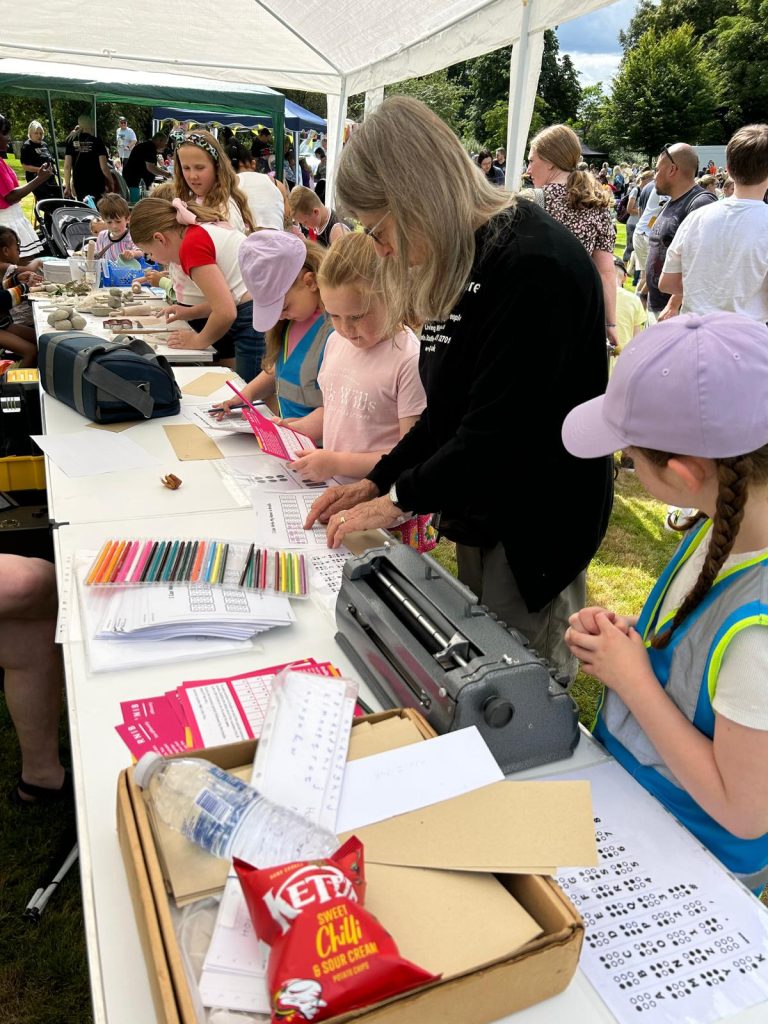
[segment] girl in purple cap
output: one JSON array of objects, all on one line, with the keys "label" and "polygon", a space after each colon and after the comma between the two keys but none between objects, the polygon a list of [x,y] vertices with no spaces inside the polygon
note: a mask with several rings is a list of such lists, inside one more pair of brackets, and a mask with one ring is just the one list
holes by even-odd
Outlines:
[{"label": "girl in purple cap", "polygon": [[[265,400],[281,418],[298,418],[306,416],[322,405],[318,376],[328,338],[333,329],[322,304],[317,278],[325,253],[323,247],[285,231],[262,230],[251,234],[243,245],[239,257],[242,276],[253,299],[253,323],[255,328],[266,331],[266,346],[261,372],[248,382],[241,393],[250,401]],[[222,415],[228,415],[234,401],[221,404]]]},{"label": "girl in purple cap", "polygon": [[623,617],[605,608],[588,607],[571,616],[566,642],[585,670],[605,684],[593,734],[627,770],[756,893],[768,882],[768,547],[768,328],[733,313],[714,313],[704,317],[684,316],[653,327],[631,342],[619,358],[605,395],[576,407],[563,422],[563,441],[570,452],[586,459],[628,447],[639,479],[659,501],[702,510],[684,525],[688,533],[652,591],[639,617]]}]

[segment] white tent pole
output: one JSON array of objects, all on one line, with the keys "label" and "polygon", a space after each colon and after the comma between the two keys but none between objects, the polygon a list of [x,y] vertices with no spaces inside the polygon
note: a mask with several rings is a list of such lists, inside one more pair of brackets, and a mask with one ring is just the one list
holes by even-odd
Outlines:
[{"label": "white tent pole", "polygon": [[340,92],[338,96],[327,95],[327,143],[326,198],[325,205],[331,207],[333,203],[334,179],[337,162],[341,154],[343,143],[343,137],[347,113],[348,93],[348,86],[346,77],[342,76],[340,80]]},{"label": "white tent pole", "polygon": [[528,76],[529,30],[533,0],[522,0],[523,7],[521,22],[520,38],[513,45],[511,57],[506,155],[505,183],[507,188],[516,189],[520,176],[520,167],[525,140],[521,145],[518,141],[521,130],[524,85]]},{"label": "white tent pole", "polygon": [[53,153],[56,170],[56,178],[59,185],[63,188],[60,170],[58,150],[55,127],[53,116],[52,104],[50,91],[47,89],[46,94],[48,112],[53,148]]},{"label": "white tent pole", "polygon": [[383,102],[384,96],[384,86],[378,88],[369,90],[365,92],[364,109],[364,120]]}]

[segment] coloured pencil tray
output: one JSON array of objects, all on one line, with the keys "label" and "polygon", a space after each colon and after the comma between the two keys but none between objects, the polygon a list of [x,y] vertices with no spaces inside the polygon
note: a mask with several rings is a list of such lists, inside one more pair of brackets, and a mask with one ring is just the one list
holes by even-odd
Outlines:
[{"label": "coloured pencil tray", "polygon": [[296,551],[263,547],[244,541],[168,538],[163,539],[143,538],[133,539],[113,538],[106,541],[89,568],[84,581],[87,586],[110,587],[174,585],[240,588],[298,598],[309,597],[309,569],[305,554]]}]

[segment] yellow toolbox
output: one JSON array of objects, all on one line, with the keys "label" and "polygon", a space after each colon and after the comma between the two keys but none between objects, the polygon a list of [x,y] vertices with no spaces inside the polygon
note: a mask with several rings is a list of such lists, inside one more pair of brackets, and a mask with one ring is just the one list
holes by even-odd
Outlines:
[{"label": "yellow toolbox", "polygon": [[0,491],[33,490],[43,490],[46,486],[46,482],[44,466],[44,455],[35,456],[25,455],[23,456],[10,456],[0,459]]}]

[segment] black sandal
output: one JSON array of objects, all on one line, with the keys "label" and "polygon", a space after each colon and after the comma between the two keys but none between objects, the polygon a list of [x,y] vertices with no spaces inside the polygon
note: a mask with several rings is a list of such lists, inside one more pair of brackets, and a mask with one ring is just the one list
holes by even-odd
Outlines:
[{"label": "black sandal", "polygon": [[[16,784],[9,794],[10,803],[15,807],[26,809],[32,807],[66,802],[73,803],[74,797],[71,772],[66,771],[64,781],[61,787],[54,789],[47,787],[41,787],[27,782],[19,775]],[[24,799],[21,794],[25,795],[29,799]]]}]

